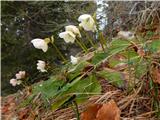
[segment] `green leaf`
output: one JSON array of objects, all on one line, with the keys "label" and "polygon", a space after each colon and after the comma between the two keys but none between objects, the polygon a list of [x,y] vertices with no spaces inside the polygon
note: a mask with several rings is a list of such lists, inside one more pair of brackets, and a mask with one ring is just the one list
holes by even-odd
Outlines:
[{"label": "green leaf", "polygon": [[70,80],[73,80],[74,79],[80,75],[81,75],[81,74],[85,67],[89,66],[90,64],[90,63],[85,61],[81,61],[80,63],[75,66],[74,66],[71,68],[70,69],[68,72],[68,76],[66,77]]},{"label": "green leaf", "polygon": [[153,36],[155,32],[149,31],[147,31],[146,36],[150,38],[151,37]]},{"label": "green leaf", "polygon": [[150,51],[154,53],[160,51],[160,40],[154,40],[154,41],[147,45],[147,47],[149,50]]},{"label": "green leaf", "polygon": [[111,43],[110,47],[106,50],[107,52],[106,53],[102,52],[95,53],[94,57],[92,59],[91,63],[95,65],[99,64],[101,62],[105,59],[107,59],[118,53],[119,53],[124,50],[129,46],[131,45],[131,42],[130,42],[126,40],[122,40],[118,39],[119,40],[113,40]]},{"label": "green leaf", "polygon": [[101,93],[101,86],[96,77],[94,76],[96,75],[91,75],[87,77],[87,78],[79,80],[77,83],[75,83],[69,91],[70,92],[71,92],[75,93],[77,97],[76,98],[77,102],[80,102],[85,100],[90,96],[92,95]]},{"label": "green leaf", "polygon": [[54,112],[56,110],[65,103],[70,97],[66,96],[64,97],[62,98],[64,99],[59,99],[55,102],[51,104],[51,107]]},{"label": "green leaf", "polygon": [[46,99],[48,99],[52,98],[56,95],[58,94],[59,90],[62,86],[64,83],[64,81],[62,80],[56,80],[56,78],[52,79],[50,79],[34,86],[33,89],[33,93],[41,93],[44,97],[45,95]]},{"label": "green leaf", "polygon": [[117,40],[113,40],[111,43],[111,47],[120,47],[124,46],[129,47],[127,46],[131,45],[131,42],[127,40],[119,39],[115,39]]},{"label": "green leaf", "polygon": [[93,58],[92,59],[91,63],[95,65],[104,59],[108,56],[108,54],[103,52],[97,52],[99,53],[95,53]]},{"label": "green leaf", "polygon": [[[90,96],[92,95],[99,94],[101,91],[101,86],[99,82],[97,80],[95,76],[91,75],[91,76],[86,77],[88,78],[82,79],[78,78],[76,79],[71,83],[66,84],[60,91],[60,93],[55,99],[56,101],[52,104],[52,108],[55,110],[57,109],[70,99],[73,95],[76,95],[75,100],[79,103],[83,102],[85,100]],[[71,100],[68,102],[72,102]]]},{"label": "green leaf", "polygon": [[118,53],[124,50],[131,45],[131,42],[127,41],[129,40],[124,40],[118,39],[117,40],[113,40],[111,43],[109,50],[108,49],[109,55],[113,55]]},{"label": "green leaf", "polygon": [[140,63],[136,65],[135,70],[135,74],[138,79],[140,79],[142,75],[143,75],[148,71],[146,62],[143,61],[141,62]]},{"label": "green leaf", "polygon": [[100,77],[104,78],[111,84],[117,87],[122,88],[124,87],[125,83],[125,78],[123,73],[115,71],[113,72],[114,71],[109,71],[104,70],[97,72],[97,75]]}]

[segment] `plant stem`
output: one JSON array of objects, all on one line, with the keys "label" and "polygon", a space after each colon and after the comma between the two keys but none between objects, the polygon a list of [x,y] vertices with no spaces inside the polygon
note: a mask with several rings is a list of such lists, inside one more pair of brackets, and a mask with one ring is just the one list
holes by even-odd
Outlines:
[{"label": "plant stem", "polygon": [[85,53],[89,52],[88,51],[88,49],[82,45],[80,41],[77,39],[76,40],[77,44],[82,48]]},{"label": "plant stem", "polygon": [[52,44],[53,46],[56,50],[59,55],[63,61],[67,61],[63,55],[54,43]]},{"label": "plant stem", "polygon": [[105,46],[107,46],[106,43],[105,38],[104,40],[103,32],[100,32],[100,38]]},{"label": "plant stem", "polygon": [[77,110],[74,110],[76,114],[77,120],[80,120],[80,116],[77,103],[76,102],[76,101],[71,102],[73,103],[74,106],[75,104],[75,109]]},{"label": "plant stem", "polygon": [[99,38],[101,46],[103,51],[105,52],[104,46],[103,45],[103,41],[102,41],[100,33],[99,34]]},{"label": "plant stem", "polygon": [[[130,59],[129,50],[127,54],[128,60],[128,67],[129,77],[128,75],[129,79],[129,83],[131,82],[131,65],[130,61],[131,63]],[[128,87],[127,91],[129,91],[130,87],[130,85],[128,83],[127,87],[128,85],[127,89]]]},{"label": "plant stem", "polygon": [[95,50],[96,48],[96,47],[92,40],[88,34],[85,33],[87,32],[82,32],[86,34],[85,35],[90,43]]},{"label": "plant stem", "polygon": [[77,38],[78,40],[87,51],[88,51],[88,49],[81,39]]}]

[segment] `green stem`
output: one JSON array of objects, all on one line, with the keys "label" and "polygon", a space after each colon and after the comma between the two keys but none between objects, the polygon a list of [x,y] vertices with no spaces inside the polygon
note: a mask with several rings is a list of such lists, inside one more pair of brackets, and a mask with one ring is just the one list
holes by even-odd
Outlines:
[{"label": "green stem", "polygon": [[87,33],[86,35],[86,31],[85,33],[84,31],[85,35],[90,43],[95,50],[96,48],[96,47],[92,40],[91,39]]},{"label": "green stem", "polygon": [[89,52],[88,51],[88,49],[84,47],[78,39],[76,39],[77,44],[82,48],[85,53]]},{"label": "green stem", "polygon": [[105,49],[104,48],[102,39],[100,37],[100,32],[99,34],[99,38],[101,46],[103,51],[105,52]]},{"label": "green stem", "polygon": [[88,49],[81,39],[77,38],[78,40],[82,45],[85,49],[86,50],[88,51]]},{"label": "green stem", "polygon": [[[130,83],[131,79],[131,69],[130,56],[129,51],[127,52],[128,62],[127,60],[128,64],[128,68],[129,76],[128,75],[129,79],[129,83]],[[130,86],[128,83],[127,87],[128,85],[127,90],[128,92],[130,87]]]},{"label": "green stem", "polygon": [[100,32],[100,38],[105,46],[107,46],[106,43],[106,41],[105,40],[102,32]]},{"label": "green stem", "polygon": [[80,116],[77,103],[76,102],[76,101],[71,102],[73,103],[74,106],[75,104],[75,110],[74,110],[76,114],[77,120],[80,120]]},{"label": "green stem", "polygon": [[67,61],[60,51],[54,43],[52,44],[53,46],[56,50],[59,55],[63,61]]},{"label": "green stem", "polygon": [[96,49],[96,47],[92,40],[88,34],[85,33],[87,32],[82,31],[85,35],[88,40],[94,49]]}]

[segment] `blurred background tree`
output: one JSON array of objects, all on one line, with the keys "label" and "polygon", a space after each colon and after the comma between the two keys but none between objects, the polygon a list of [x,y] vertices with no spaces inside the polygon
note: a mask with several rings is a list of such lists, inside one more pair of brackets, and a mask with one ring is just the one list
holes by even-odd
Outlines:
[{"label": "blurred background tree", "polygon": [[82,14],[88,13],[89,14],[93,14],[96,9],[96,4],[92,1],[84,1],[86,2],[81,1],[77,2],[49,1],[46,2],[42,1],[2,1],[1,4],[1,50],[2,54],[1,55],[1,62],[2,72],[1,77],[2,95],[6,95],[10,93],[13,93],[19,89],[19,87],[13,87],[9,84],[9,80],[14,77],[16,73],[20,70],[25,70],[28,74],[30,78],[30,83],[33,83],[37,81],[42,80],[52,73],[39,73],[36,67],[37,60],[42,59],[40,60],[48,61],[52,66],[55,70],[60,63],[60,59],[53,48],[44,53],[40,50],[34,48],[30,41],[35,38],[45,38],[54,35],[55,43],[65,56],[68,57],[71,55],[75,55],[78,50],[76,45],[66,45],[63,40],[58,37],[58,34],[64,30],[64,26],[71,24],[78,25],[78,17]]}]

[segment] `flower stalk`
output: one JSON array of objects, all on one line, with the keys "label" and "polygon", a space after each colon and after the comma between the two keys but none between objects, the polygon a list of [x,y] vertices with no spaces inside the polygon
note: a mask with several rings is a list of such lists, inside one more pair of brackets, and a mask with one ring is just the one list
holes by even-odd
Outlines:
[{"label": "flower stalk", "polygon": [[75,100],[71,103],[75,106],[75,109],[73,109],[76,114],[77,120],[80,120],[80,116],[77,103]]},{"label": "flower stalk", "polygon": [[87,47],[82,43],[81,43],[79,39],[76,39],[77,44],[82,48],[85,53],[89,52],[88,51]]},{"label": "flower stalk", "polygon": [[102,41],[101,36],[99,32],[99,40],[103,51],[105,52],[104,46],[103,43],[103,39]]},{"label": "flower stalk", "polygon": [[52,43],[53,47],[54,47],[61,58],[64,62],[67,61],[63,55],[54,43]]},{"label": "flower stalk", "polygon": [[96,48],[96,47],[92,40],[88,34],[85,34],[87,33],[83,31],[83,32],[90,43],[95,50]]},{"label": "flower stalk", "polygon": [[103,45],[107,46],[106,43],[105,39],[103,35],[103,32],[98,33],[100,34],[100,40],[102,41]]}]

